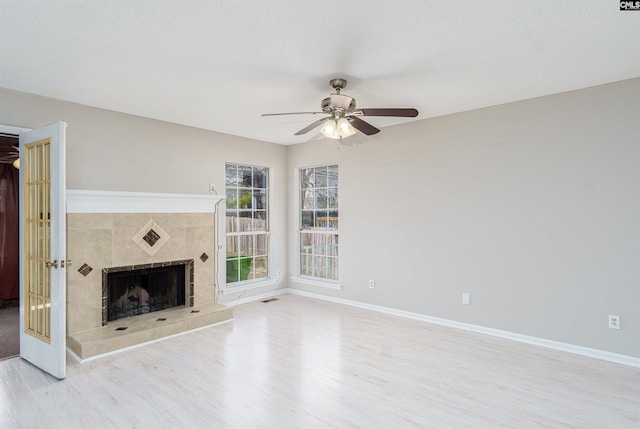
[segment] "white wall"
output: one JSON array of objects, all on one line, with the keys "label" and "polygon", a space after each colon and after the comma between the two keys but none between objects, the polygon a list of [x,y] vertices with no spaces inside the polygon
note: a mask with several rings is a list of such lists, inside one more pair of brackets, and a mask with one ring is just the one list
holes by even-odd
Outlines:
[{"label": "white wall", "polygon": [[[296,207],[294,168],[338,162],[340,170],[340,212],[341,292],[293,283],[292,288],[458,321],[639,357],[640,347],[640,78],[627,81],[391,127],[355,147],[337,149],[335,142],[319,142],[289,147],[290,209]],[[296,235],[291,231],[289,261],[292,271],[297,266]],[[622,330],[608,329],[608,314],[620,315]],[[461,305],[461,293],[471,293],[471,305]],[[368,289],[368,279],[376,280],[376,288]]]},{"label": "white wall", "polygon": [[[8,90],[0,88],[0,124],[33,128],[60,120],[67,122],[67,188],[73,189],[207,194],[210,183],[214,183],[219,194],[225,193],[225,162],[236,162],[271,167],[271,268],[287,272],[287,207],[286,192],[287,186],[286,147],[125,114]],[[218,232],[219,242],[223,247],[220,253],[220,261],[224,261],[224,203],[222,203]],[[287,286],[281,278],[278,284],[246,292],[244,298]],[[236,294],[221,295],[222,302],[236,298]],[[223,282],[224,276],[220,275],[219,283]]]}]

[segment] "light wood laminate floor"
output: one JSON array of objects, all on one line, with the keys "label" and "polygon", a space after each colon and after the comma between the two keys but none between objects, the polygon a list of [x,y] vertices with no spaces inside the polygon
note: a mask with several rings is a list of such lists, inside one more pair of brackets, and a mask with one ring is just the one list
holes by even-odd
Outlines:
[{"label": "light wood laminate floor", "polygon": [[0,428],[435,428],[640,428],[640,369],[441,326],[289,294],[269,303],[255,302],[235,307],[234,321],[80,364],[70,360],[67,379],[58,382],[19,358],[0,361]]}]

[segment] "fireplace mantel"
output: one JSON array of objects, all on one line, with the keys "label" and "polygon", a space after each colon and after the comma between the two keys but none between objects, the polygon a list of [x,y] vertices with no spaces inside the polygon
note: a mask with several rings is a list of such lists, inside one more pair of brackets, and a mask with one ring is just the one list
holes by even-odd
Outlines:
[{"label": "fireplace mantel", "polygon": [[210,213],[215,213],[218,201],[219,202],[227,197],[223,195],[156,193],[109,191],[87,190],[77,190],[67,189],[66,194],[66,213]]}]

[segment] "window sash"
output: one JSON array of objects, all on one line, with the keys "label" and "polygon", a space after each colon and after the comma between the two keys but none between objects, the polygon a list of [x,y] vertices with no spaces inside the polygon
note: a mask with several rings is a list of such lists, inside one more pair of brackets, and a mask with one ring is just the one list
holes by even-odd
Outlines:
[{"label": "window sash", "polygon": [[234,287],[251,281],[262,280],[269,277],[269,247],[270,242],[269,225],[269,168],[249,165],[226,163],[225,168],[225,179],[227,199],[226,232],[226,243],[227,287]]},{"label": "window sash", "polygon": [[332,165],[299,169],[298,209],[299,232],[298,236],[299,250],[299,268],[298,272],[301,277],[333,281],[338,281],[339,265],[339,205],[338,201],[339,187],[338,165]]}]

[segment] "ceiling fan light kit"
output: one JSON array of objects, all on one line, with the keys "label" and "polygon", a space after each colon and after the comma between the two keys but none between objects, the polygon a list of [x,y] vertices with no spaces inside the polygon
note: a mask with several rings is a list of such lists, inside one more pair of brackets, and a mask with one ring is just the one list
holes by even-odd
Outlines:
[{"label": "ceiling fan light kit", "polygon": [[366,135],[372,135],[378,133],[379,129],[361,119],[361,116],[413,117],[418,116],[418,111],[413,108],[374,108],[356,109],[356,100],[349,96],[340,94],[341,90],[345,88],[347,83],[345,79],[336,78],[329,81],[330,87],[336,92],[321,101],[322,112],[303,112],[263,114],[262,116],[269,116],[299,114],[326,114],[330,116],[317,120],[294,134],[303,135],[321,125],[320,132],[328,138],[341,140],[356,134],[356,129]]},{"label": "ceiling fan light kit", "polygon": [[351,136],[357,133],[346,117],[342,117],[336,120],[336,119],[331,118],[325,121],[320,130],[323,135],[329,138],[334,139],[343,139]]}]

